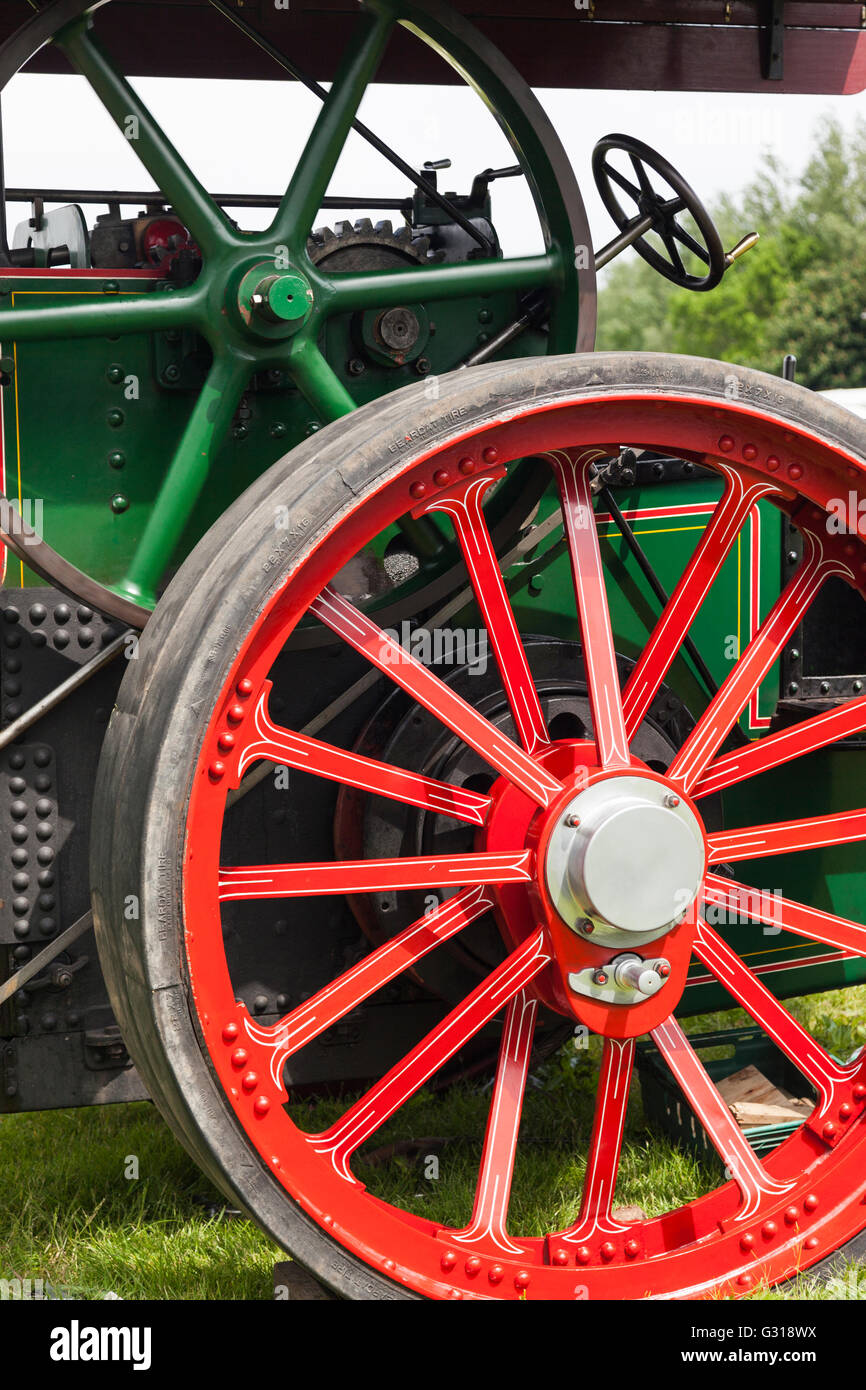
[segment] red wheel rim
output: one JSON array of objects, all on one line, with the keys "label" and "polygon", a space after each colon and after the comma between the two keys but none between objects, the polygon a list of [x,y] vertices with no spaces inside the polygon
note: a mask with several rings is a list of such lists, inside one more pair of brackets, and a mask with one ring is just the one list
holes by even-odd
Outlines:
[{"label": "red wheel rim", "polygon": [[[866,696],[730,755],[717,750],[825,578],[836,573],[866,592],[866,549],[857,537],[829,535],[825,523],[830,499],[866,486],[865,465],[837,445],[767,412],[682,393],[664,397],[633,391],[554,407],[542,405],[475,433],[459,432],[433,454],[397,463],[335,528],[315,541],[250,628],[208,726],[192,783],[185,849],[184,912],[187,967],[202,1040],[237,1121],[273,1175],[331,1237],[380,1273],[427,1297],[628,1298],[746,1292],[761,1280],[777,1282],[829,1254],[866,1225],[862,1188],[866,1057],[841,1065],[820,1047],[694,909],[652,947],[672,960],[671,988],[622,1012],[630,1021],[612,1029],[583,997],[577,1007],[562,981],[567,970],[596,954],[552,912],[540,862],[546,835],[575,788],[628,776],[664,785],[696,813],[708,794],[866,727]],[[350,556],[408,509],[440,509],[453,519],[523,745],[513,744],[327,585]],[[373,762],[276,726],[267,714],[268,673],[289,632],[310,610],[478,750],[501,776],[487,797]],[[587,469],[624,438],[716,468],[725,485],[712,519],[620,696]],[[596,735],[595,746],[551,743],[484,523],[481,497],[507,460],[546,454],[560,485]],[[447,858],[227,867],[219,861],[227,794],[261,757],[454,816],[477,828],[475,851]],[[322,1134],[307,1135],[287,1115],[281,1076],[285,1058],[492,905],[506,941],[507,958],[415,1048]],[[236,1000],[222,942],[220,901],[448,884],[462,889],[269,1028],[256,1023]],[[505,1015],[472,1218],[463,1230],[450,1230],[372,1197],[351,1175],[351,1156],[481,1025]],[[662,779],[634,762],[628,748],[701,602],[759,496],[793,515],[804,538],[804,560]],[[607,1034],[580,1213],[571,1228],[528,1239],[508,1226],[508,1202],[536,1010],[539,999]],[[819,1100],[810,1119],[762,1161],[755,1155],[672,1015],[693,951],[813,1084]],[[612,1217],[613,1198],[636,1036],[649,1031],[732,1176],[722,1186],[663,1216],[627,1223]],[[863,838],[866,809],[706,835],[697,902],[722,902],[742,887],[712,873],[712,864]],[[858,954],[866,954],[866,927],[775,897],[764,921]]]}]

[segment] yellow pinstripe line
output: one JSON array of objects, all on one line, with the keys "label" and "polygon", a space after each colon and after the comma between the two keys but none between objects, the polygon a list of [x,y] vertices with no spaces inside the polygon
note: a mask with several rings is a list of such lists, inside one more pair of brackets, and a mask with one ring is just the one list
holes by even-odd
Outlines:
[{"label": "yellow pinstripe line", "polygon": [[[633,528],[633,532],[634,536],[665,534],[670,534],[691,531],[702,531],[707,528],[704,526],[689,526],[687,527],[677,527],[646,530],[637,530]],[[619,531],[615,528],[601,535],[600,539],[608,539],[615,535],[620,535]]]},{"label": "yellow pinstripe line", "polygon": [[[14,382],[14,395],[18,488],[19,514],[23,516],[22,472],[20,431],[20,418],[18,392],[18,372],[17,343],[13,340]],[[98,296],[104,292],[96,290],[64,289],[53,288],[47,291],[20,289],[11,293],[11,306],[14,311],[16,293],[20,295],[67,295],[72,294]],[[20,589],[24,589],[24,562],[19,560],[20,576]],[[143,293],[143,291],[131,290],[130,293]]]}]

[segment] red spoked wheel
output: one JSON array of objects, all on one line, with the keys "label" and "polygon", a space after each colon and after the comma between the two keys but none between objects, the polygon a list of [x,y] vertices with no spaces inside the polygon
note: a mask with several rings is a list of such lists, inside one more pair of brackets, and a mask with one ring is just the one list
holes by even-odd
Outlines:
[{"label": "red spoked wheel", "polygon": [[[412,387],[315,436],[252,488],[199,545],[162,600],[123,685],[100,765],[92,871],[100,952],[127,1043],[162,1109],[206,1170],[329,1287],[348,1297],[627,1298],[744,1294],[761,1281],[778,1282],[830,1255],[865,1227],[866,1056],[839,1062],[821,1047],[706,920],[704,908],[742,890],[714,866],[864,838],[866,808],[740,828],[708,829],[702,813],[712,795],[866,728],[866,696],[730,752],[724,741],[823,583],[833,575],[866,592],[866,547],[826,524],[836,498],[866,494],[866,430],[849,414],[792,385],[738,369],[739,398],[727,399],[728,366],[694,359],[612,354],[497,365],[445,378],[438,402]],[[511,711],[513,739],[340,594],[340,569],[409,507],[451,517]],[[592,462],[626,441],[695,461],[719,474],[723,489],[710,522],[623,687],[615,653],[590,487]],[[477,754],[492,773],[486,791],[444,782],[282,726],[272,711],[279,656],[296,624],[316,618]],[[592,720],[587,737],[553,738],[484,518],[484,497],[514,459],[546,461],[560,494]],[[492,909],[502,941],[500,962],[326,1128],[307,1133],[294,1119],[283,1079],[289,1059]],[[471,1212],[463,1225],[446,1227],[374,1196],[353,1173],[353,1156],[491,1021],[501,1021],[501,1041]],[[803,562],[663,772],[632,751],[656,694],[757,498],[767,499],[794,520],[804,540]],[[271,1022],[258,1021],[239,997],[226,949],[232,905],[329,897],[439,889],[439,904]],[[298,863],[289,842],[281,859],[258,860],[232,830],[234,794],[263,760],[438,815],[471,831],[470,848],[453,854]],[[508,1215],[527,1072],[540,1007],[604,1037],[604,1048],[584,1182],[568,1223],[528,1237]],[[797,1067],[817,1097],[812,1114],[763,1160],[747,1142],[675,1017],[693,953]],[[727,1171],[720,1184],[686,1205],[643,1220],[625,1220],[613,1201],[637,1039],[650,1034]],[[866,955],[866,927],[775,895],[763,921],[848,952]],[[289,509],[290,530],[274,532],[274,507]],[[129,893],[141,898],[140,919],[123,917]]]}]

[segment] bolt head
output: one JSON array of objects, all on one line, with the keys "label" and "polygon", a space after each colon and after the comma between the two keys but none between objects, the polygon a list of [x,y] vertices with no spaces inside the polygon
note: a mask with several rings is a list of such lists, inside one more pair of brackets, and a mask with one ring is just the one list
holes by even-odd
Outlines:
[{"label": "bolt head", "polygon": [[580,826],[580,817],[575,814],[570,814],[565,817],[565,825],[570,828],[576,828]]},{"label": "bolt head", "polygon": [[673,793],[668,793],[664,798],[664,805],[670,809],[674,809],[680,805],[680,797]]}]

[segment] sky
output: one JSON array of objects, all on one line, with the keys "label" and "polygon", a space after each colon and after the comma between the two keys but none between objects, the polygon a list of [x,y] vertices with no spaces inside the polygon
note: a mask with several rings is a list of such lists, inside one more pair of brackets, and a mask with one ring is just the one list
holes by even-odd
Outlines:
[{"label": "sky", "polygon": [[[709,204],[722,192],[737,193],[757,174],[763,152],[771,151],[796,173],[803,167],[814,144],[816,123],[823,114],[834,114],[848,127],[866,113],[866,94],[844,97],[541,90],[536,93],[566,148],[587,205],[596,249],[613,236],[614,228],[597,195],[590,170],[592,148],[600,137],[612,131],[634,134],[664,153]],[[134,84],[204,184],[215,191],[277,193],[284,186],[319,108],[317,99],[295,83],[160,79],[140,79]],[[153,185],[125,140],[80,77],[19,74],[3,95],[7,185],[140,189]],[[469,89],[453,87],[413,88],[379,84],[369,89],[360,112],[362,119],[417,168],[426,159],[452,158],[452,169],[440,176],[440,188],[468,192],[472,176],[483,168],[514,163],[510,148],[492,116]],[[335,196],[407,196],[408,182],[353,132],[328,190]],[[493,184],[493,217],[506,254],[529,254],[541,248],[539,230],[525,181],[514,178]],[[10,229],[27,214],[27,208],[10,206]],[[242,224],[255,227],[255,214],[243,213]]]}]

